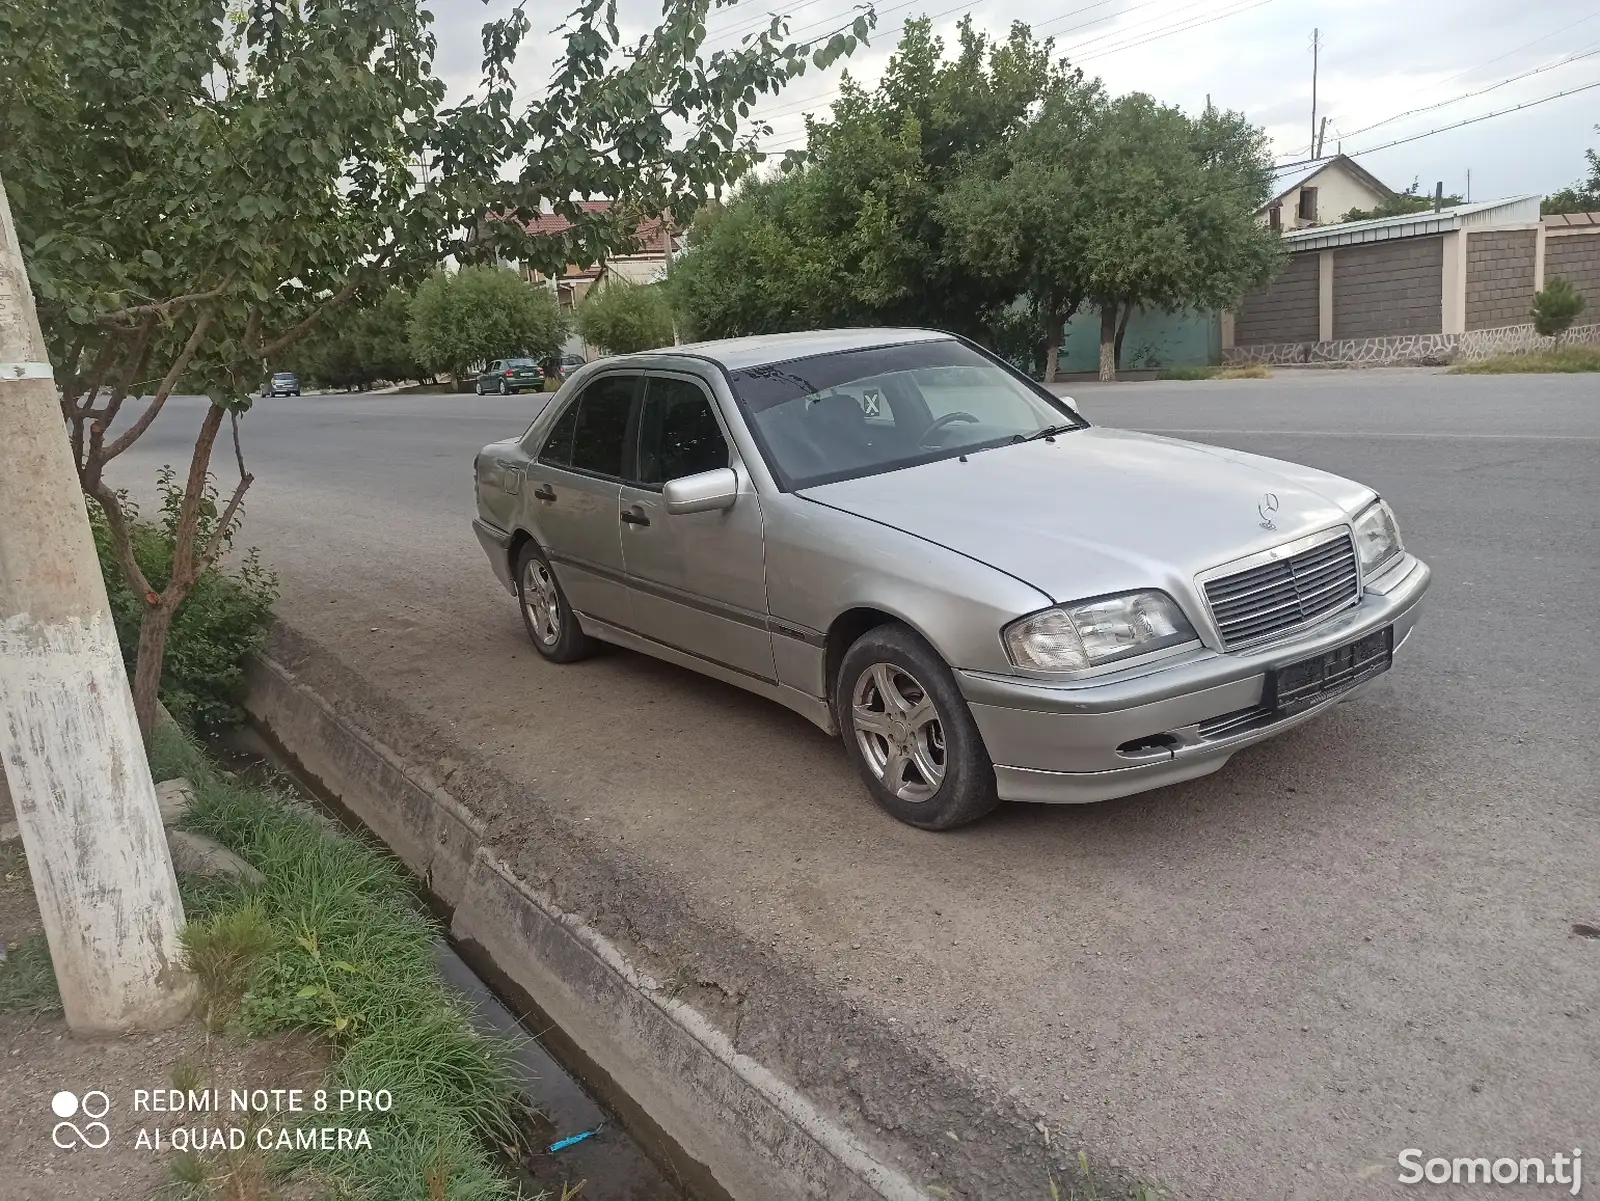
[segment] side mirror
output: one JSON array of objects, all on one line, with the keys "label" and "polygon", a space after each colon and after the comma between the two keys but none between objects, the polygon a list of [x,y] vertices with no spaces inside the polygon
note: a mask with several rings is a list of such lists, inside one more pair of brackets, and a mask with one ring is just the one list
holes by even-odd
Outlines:
[{"label": "side mirror", "polygon": [[720,468],[668,481],[663,488],[664,507],[669,514],[685,514],[729,509],[735,502],[738,490],[737,476],[731,468]]}]

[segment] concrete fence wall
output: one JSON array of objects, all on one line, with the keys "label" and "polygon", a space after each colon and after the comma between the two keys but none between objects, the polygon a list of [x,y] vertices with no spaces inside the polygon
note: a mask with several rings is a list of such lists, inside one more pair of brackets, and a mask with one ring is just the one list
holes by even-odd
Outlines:
[{"label": "concrete fence wall", "polygon": [[[1524,225],[1455,231],[1295,252],[1272,282],[1246,298],[1224,329],[1222,360],[1228,363],[1343,363],[1354,365],[1433,363],[1536,348],[1547,343],[1532,329],[1530,314],[1534,293],[1557,274],[1573,282],[1589,301],[1584,320],[1600,313],[1600,230]],[[1574,328],[1569,341],[1593,341],[1595,326]]]},{"label": "concrete fence wall", "polygon": [[1536,287],[1538,232],[1532,229],[1468,234],[1467,261],[1466,326],[1468,330],[1486,329],[1523,323],[1528,320]]},{"label": "concrete fence wall", "polygon": [[1573,283],[1588,301],[1584,316],[1600,311],[1600,233],[1566,234],[1546,237],[1544,273],[1546,279],[1561,276]]},{"label": "concrete fence wall", "polygon": [[1319,333],[1319,257],[1313,252],[1290,256],[1277,277],[1263,289],[1246,297],[1234,318],[1234,339],[1236,346],[1317,340]]},{"label": "concrete fence wall", "polygon": [[1441,322],[1443,237],[1433,236],[1341,248],[1333,252],[1333,339],[1344,340],[1443,332]]}]

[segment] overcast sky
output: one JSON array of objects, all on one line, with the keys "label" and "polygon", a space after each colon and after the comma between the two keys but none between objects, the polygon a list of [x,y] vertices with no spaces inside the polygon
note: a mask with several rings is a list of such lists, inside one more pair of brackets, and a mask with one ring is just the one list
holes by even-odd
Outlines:
[{"label": "overcast sky", "polygon": [[[1442,179],[1448,192],[1470,193],[1475,200],[1555,190],[1584,174],[1583,148],[1600,145],[1600,87],[1386,149],[1381,145],[1600,81],[1600,5],[1594,0],[1126,0],[989,0],[966,9],[952,0],[880,0],[878,33],[845,64],[854,77],[875,82],[908,16],[934,15],[936,30],[952,41],[956,20],[969,11],[978,27],[1003,35],[1014,20],[1024,20],[1114,93],[1140,90],[1194,112],[1207,100],[1241,111],[1266,129],[1284,159],[1304,157],[1311,141],[1312,30],[1321,29],[1318,114],[1328,116],[1325,154],[1342,145],[1388,185],[1401,190],[1419,177],[1424,191]],[[437,68],[458,97],[471,87],[481,53],[479,30],[484,19],[509,11],[509,0],[431,0],[440,45]],[[815,37],[851,18],[849,0],[811,0],[783,8],[772,0],[742,0],[710,17],[710,50],[735,44],[751,23],[777,10],[789,13],[796,36]],[[827,72],[809,71],[759,110],[775,129],[768,143],[775,152],[798,144],[806,110],[825,116],[841,70]],[[521,54],[518,75],[531,90],[545,82],[559,42],[546,34]],[[654,25],[660,8],[648,0],[618,0],[624,35],[638,36]],[[529,5],[537,31],[559,24],[565,4]]]}]

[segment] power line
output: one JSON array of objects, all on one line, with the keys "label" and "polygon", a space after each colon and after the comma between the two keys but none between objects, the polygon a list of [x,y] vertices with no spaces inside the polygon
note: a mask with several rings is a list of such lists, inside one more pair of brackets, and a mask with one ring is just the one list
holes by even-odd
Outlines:
[{"label": "power line", "polygon": [[1547,64],[1507,78],[1486,87],[1426,106],[1421,106],[1340,135],[1352,137],[1398,120],[1432,111],[1483,95],[1523,79],[1600,54],[1600,49],[1585,49],[1556,62]]},{"label": "power line", "polygon": [[1254,0],[1254,2],[1217,14],[1153,33],[1146,37],[1100,49],[1090,54],[1077,57],[1073,62],[1080,64],[1154,42],[1175,34],[1198,28],[1254,10],[1275,2],[1275,0]]},{"label": "power line", "polygon": [[1443,127],[1352,152],[1354,154],[1370,154],[1396,146],[1405,144],[1544,104],[1568,96],[1600,88],[1600,79],[1596,81],[1498,111],[1463,120]]}]

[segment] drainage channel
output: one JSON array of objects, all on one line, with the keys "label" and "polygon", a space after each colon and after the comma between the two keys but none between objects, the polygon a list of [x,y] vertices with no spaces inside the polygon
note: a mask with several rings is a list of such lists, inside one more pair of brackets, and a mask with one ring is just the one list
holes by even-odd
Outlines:
[{"label": "drainage channel", "polygon": [[[591,1201],[732,1201],[701,1164],[690,1158],[514,984],[497,972],[476,946],[440,936],[435,948],[440,979],[468,1002],[479,1030],[507,1039],[513,1045],[512,1066],[517,1086],[527,1102],[521,1152],[501,1158],[516,1182],[535,1195]],[[299,770],[292,756],[263,731],[243,725],[221,736],[209,749],[231,770],[286,785],[350,831],[381,848],[381,842],[334,797]],[[437,899],[407,870],[418,898],[437,916],[445,916]]]}]

